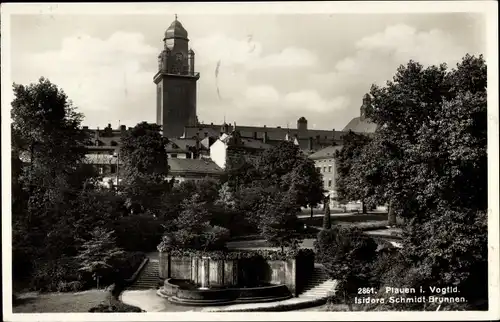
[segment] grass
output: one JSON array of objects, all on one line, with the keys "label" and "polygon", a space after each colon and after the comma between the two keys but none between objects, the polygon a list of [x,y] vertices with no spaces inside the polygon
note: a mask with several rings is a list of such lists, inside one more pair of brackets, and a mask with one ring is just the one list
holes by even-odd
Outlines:
[{"label": "grass", "polygon": [[13,313],[63,313],[88,312],[89,309],[102,303],[107,303],[109,293],[103,290],[90,290],[76,293],[46,293],[42,294],[34,293],[26,293],[19,296],[19,303],[13,307]]}]

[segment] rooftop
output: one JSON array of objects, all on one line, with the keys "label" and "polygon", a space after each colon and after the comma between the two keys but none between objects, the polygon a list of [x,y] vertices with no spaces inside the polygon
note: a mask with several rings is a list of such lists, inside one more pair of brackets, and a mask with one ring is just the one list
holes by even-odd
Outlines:
[{"label": "rooftop", "polygon": [[224,171],[211,160],[195,159],[187,159],[169,158],[168,163],[170,167],[170,172],[174,174],[177,173],[188,173],[211,174],[220,174]]},{"label": "rooftop", "polygon": [[338,145],[340,146],[330,146],[320,150],[310,155],[309,158],[314,159],[318,159],[331,158],[335,156],[335,152],[341,150],[342,148],[342,146]]},{"label": "rooftop", "polygon": [[361,133],[373,133],[375,132],[377,128],[377,124],[373,123],[368,119],[366,118],[362,119],[361,117],[355,117],[349,122],[343,130],[344,132],[348,132],[350,130],[354,132]]}]

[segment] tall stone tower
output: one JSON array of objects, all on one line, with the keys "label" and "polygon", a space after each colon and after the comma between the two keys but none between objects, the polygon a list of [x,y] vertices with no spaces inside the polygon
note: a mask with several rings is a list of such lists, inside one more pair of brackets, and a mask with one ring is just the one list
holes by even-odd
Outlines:
[{"label": "tall stone tower", "polygon": [[194,52],[188,48],[188,34],[175,15],[175,19],[165,32],[164,39],[164,48],[158,57],[158,71],[154,77],[154,82],[157,87],[157,124],[162,126],[163,136],[172,138],[182,136],[184,132],[184,127],[188,125],[197,125],[196,99],[197,95],[197,82],[200,73],[196,73],[194,64],[195,58]]}]

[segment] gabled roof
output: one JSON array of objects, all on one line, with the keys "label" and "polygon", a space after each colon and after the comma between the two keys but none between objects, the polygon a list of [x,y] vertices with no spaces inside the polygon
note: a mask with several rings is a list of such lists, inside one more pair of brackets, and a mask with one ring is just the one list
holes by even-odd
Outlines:
[{"label": "gabled roof", "polygon": [[211,160],[201,159],[187,159],[169,158],[168,163],[170,167],[170,172],[174,175],[178,175],[184,173],[211,174],[220,174],[224,171]]},{"label": "gabled roof", "polygon": [[189,147],[195,147],[196,145],[196,140],[194,139],[182,138],[183,139],[175,138],[170,138],[168,143],[166,145],[166,149],[168,152],[173,151],[178,151],[187,152],[189,151]]},{"label": "gabled roof", "polygon": [[309,158],[313,159],[317,159],[332,158],[335,156],[335,152],[341,150],[342,148],[342,146],[329,146],[314,153],[309,156]]}]

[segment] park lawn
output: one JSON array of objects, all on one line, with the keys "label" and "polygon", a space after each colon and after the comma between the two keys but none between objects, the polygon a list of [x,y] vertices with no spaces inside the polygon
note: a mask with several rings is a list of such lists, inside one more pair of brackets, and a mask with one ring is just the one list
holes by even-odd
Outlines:
[{"label": "park lawn", "polygon": [[45,293],[41,294],[35,293],[29,293],[20,295],[19,304],[13,307],[13,313],[63,313],[88,312],[90,308],[98,305],[103,302],[107,303],[107,296],[109,293],[103,290],[89,290],[87,291],[72,293]]}]

